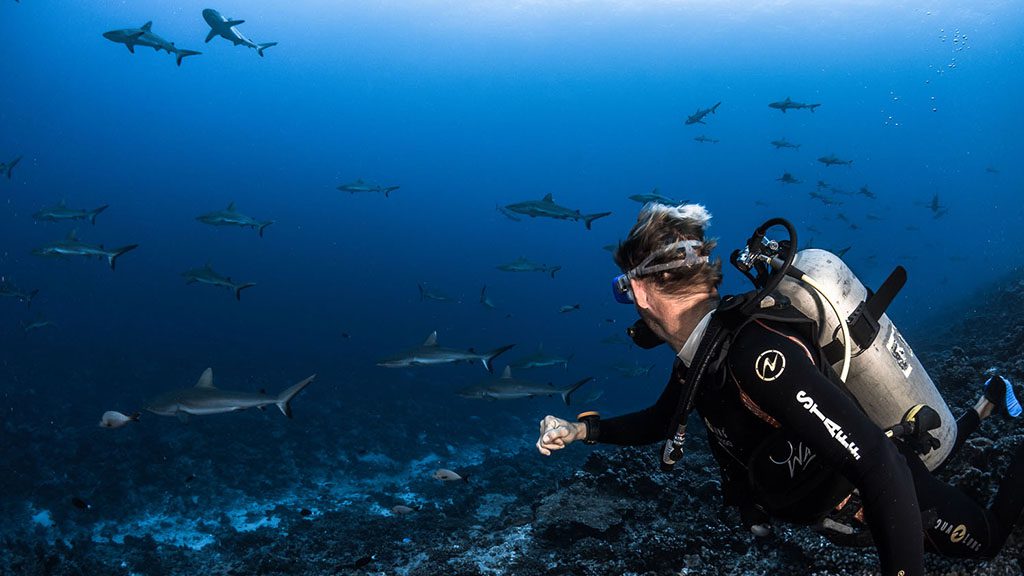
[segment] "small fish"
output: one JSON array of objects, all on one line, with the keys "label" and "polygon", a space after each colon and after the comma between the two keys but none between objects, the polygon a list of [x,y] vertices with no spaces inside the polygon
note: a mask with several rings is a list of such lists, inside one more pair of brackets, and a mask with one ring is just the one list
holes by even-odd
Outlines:
[{"label": "small fish", "polygon": [[194,481],[196,479],[196,475],[194,474],[190,474],[185,478],[184,483],[187,485]]},{"label": "small fish", "polygon": [[371,556],[366,556],[359,559],[352,563],[350,567],[354,569],[363,567],[367,565],[376,559],[376,555],[369,555]]},{"label": "small fish", "polygon": [[141,413],[136,412],[131,415],[126,415],[116,411],[108,411],[103,414],[99,423],[100,427],[113,429],[121,427],[130,422],[138,422]]},{"label": "small fish", "polygon": [[91,509],[91,505],[79,497],[73,497],[71,500],[71,504],[76,508],[80,510],[86,511]]},{"label": "small fish", "polygon": [[410,514],[414,512],[418,511],[419,508],[414,508],[404,505],[396,505],[391,508],[391,512],[396,515],[402,516]]},{"label": "small fish", "polygon": [[306,517],[310,516],[312,513],[312,511],[306,508],[302,508],[299,512],[301,516]]},{"label": "small fish", "polygon": [[582,305],[578,303],[573,305],[564,305],[560,307],[559,312],[562,313],[567,313],[580,310]]},{"label": "small fish", "polygon": [[434,479],[444,482],[462,481],[468,483],[468,477],[460,475],[453,471],[439,467],[432,475]]}]

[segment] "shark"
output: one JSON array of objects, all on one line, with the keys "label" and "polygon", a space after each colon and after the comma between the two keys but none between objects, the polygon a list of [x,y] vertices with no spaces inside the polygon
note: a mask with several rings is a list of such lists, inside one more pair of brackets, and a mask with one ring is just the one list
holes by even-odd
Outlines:
[{"label": "shark", "polygon": [[795,178],[792,174],[788,172],[784,172],[782,176],[776,179],[778,181],[785,184],[796,184],[802,182]]},{"label": "shark", "polygon": [[518,222],[522,220],[520,218],[503,206],[499,205],[496,205],[496,210],[509,219]]},{"label": "shark", "polygon": [[714,105],[706,109],[698,109],[694,114],[689,116],[685,122],[686,125],[696,124],[694,123],[706,124],[703,120],[706,115],[715,113],[721,102],[719,102]]},{"label": "shark", "polygon": [[636,194],[628,197],[629,199],[641,204],[654,203],[664,204],[665,205],[674,206],[687,203],[684,201],[678,201],[660,194],[658,188],[654,188],[650,193],[644,194]]},{"label": "shark", "polygon": [[852,165],[853,161],[851,160],[844,160],[838,157],[834,154],[830,154],[830,155],[817,158],[817,161],[827,166],[840,165]]},{"label": "shark", "polygon": [[809,192],[810,197],[816,199],[820,201],[826,205],[842,205],[843,202],[815,191]]},{"label": "shark", "polygon": [[502,271],[509,272],[539,272],[550,273],[551,278],[554,278],[557,271],[561,270],[561,266],[548,266],[531,261],[521,255],[520,257],[511,262],[497,266],[496,268]]},{"label": "shark", "polygon": [[107,209],[110,205],[104,205],[92,210],[76,209],[67,208],[66,201],[62,199],[57,205],[43,209],[33,214],[33,218],[40,221],[44,221],[57,222],[65,220],[74,220],[85,219],[89,220],[91,224],[95,225],[96,217],[101,213]]},{"label": "shark", "polygon": [[564,369],[568,369],[568,364],[573,356],[563,357],[544,353],[543,344],[541,343],[536,352],[509,365],[515,368],[520,369],[560,366]]},{"label": "shark", "polygon": [[531,398],[539,396],[560,396],[567,406],[570,404],[572,394],[582,386],[591,381],[592,377],[585,378],[565,388],[557,388],[550,384],[544,385],[513,378],[511,372],[511,367],[507,366],[499,378],[493,378],[479,384],[465,388],[457,392],[460,397],[475,399],[502,400],[510,399]]},{"label": "shark", "polygon": [[191,284],[198,283],[229,288],[233,291],[236,299],[240,301],[240,295],[242,290],[255,286],[255,283],[234,283],[230,277],[221,275],[215,271],[208,262],[204,267],[191,269],[181,274],[186,280],[186,284]]},{"label": "shark", "polygon": [[205,224],[216,226],[230,226],[247,227],[256,229],[260,238],[262,238],[265,228],[274,223],[274,220],[259,221],[249,216],[237,212],[233,201],[223,210],[215,211],[196,217],[196,220]]},{"label": "shark", "polygon": [[202,11],[203,18],[211,28],[205,40],[207,44],[215,37],[220,36],[231,42],[236,46],[241,45],[255,49],[260,57],[264,57],[264,52],[267,48],[278,45],[277,42],[262,43],[258,44],[250,40],[237,30],[236,26],[241,25],[245,20],[229,19],[224,17],[217,10],[207,8]]},{"label": "shark", "polygon": [[15,166],[21,161],[22,157],[20,156],[7,163],[0,162],[0,173],[5,173],[8,180],[12,179],[12,173]]},{"label": "shark", "polygon": [[796,144],[789,142],[784,138],[783,139],[771,141],[771,144],[777,149],[785,148],[796,149],[800,149],[800,144]]},{"label": "shark", "polygon": [[124,44],[130,52],[134,55],[136,46],[153,47],[157,52],[163,50],[176,56],[176,64],[180,67],[183,59],[188,56],[198,55],[202,53],[197,51],[180,49],[176,47],[174,42],[170,42],[158,35],[152,32],[152,21],[149,21],[139,28],[131,28],[115,30],[103,33],[103,37],[113,42]]},{"label": "shark", "polygon": [[361,178],[352,182],[337,186],[338,191],[353,193],[382,193],[388,198],[391,191],[399,190],[400,186],[383,186],[378,184],[365,182]]},{"label": "shark", "polygon": [[315,374],[288,388],[275,396],[264,394],[225,390],[214,386],[212,368],[207,368],[202,374],[194,387],[170,391],[149,402],[145,409],[155,414],[165,416],[175,416],[184,421],[190,416],[199,416],[232,412],[252,408],[263,409],[267,406],[274,405],[288,418],[292,418],[290,401],[316,378]]},{"label": "shark", "polygon": [[720,140],[713,138],[708,137],[702,134],[694,138],[694,140],[700,143],[719,143]]},{"label": "shark", "polygon": [[488,286],[484,285],[481,290],[480,297],[480,304],[487,308],[492,309],[497,307],[487,294],[487,287]]},{"label": "shark", "polygon": [[788,96],[785,100],[769,103],[768,108],[777,109],[784,113],[789,109],[808,109],[813,113],[815,108],[820,106],[820,103],[811,104],[796,102],[792,101]]},{"label": "shark", "polygon": [[638,363],[631,364],[617,364],[610,367],[617,372],[623,377],[628,378],[645,377],[649,375],[650,371],[654,368],[654,364],[643,366]]},{"label": "shark", "polygon": [[420,301],[429,300],[444,302],[451,302],[455,300],[443,292],[430,288],[421,282],[418,286],[420,295]]},{"label": "shark", "polygon": [[21,289],[5,278],[0,278],[0,296],[13,298],[21,302],[26,303],[28,308],[31,308],[32,301],[37,295],[40,290],[37,289],[27,292]]},{"label": "shark", "polygon": [[553,199],[553,195],[549,192],[540,200],[533,200],[510,204],[504,207],[509,211],[532,217],[545,217],[562,220],[584,221],[586,229],[590,231],[593,221],[611,215],[611,211],[592,214],[582,214],[580,210],[571,209],[557,204]]},{"label": "shark", "polygon": [[25,334],[37,330],[47,327],[56,327],[55,323],[49,320],[43,319],[42,317],[38,317],[34,321],[22,323],[22,329]]},{"label": "shark", "polygon": [[71,230],[64,240],[46,245],[33,251],[35,255],[58,257],[63,258],[69,256],[99,257],[106,259],[111,270],[115,270],[116,260],[126,253],[137,248],[139,244],[133,244],[110,250],[105,249],[102,245],[91,245],[80,242],[77,237],[77,230]]},{"label": "shark", "polygon": [[439,346],[437,340],[437,332],[433,331],[421,345],[407,351],[379,361],[377,365],[383,367],[392,368],[480,361],[488,372],[494,372],[492,363],[494,359],[514,346],[514,344],[506,345],[485,353],[477,353],[473,349],[463,350]]}]

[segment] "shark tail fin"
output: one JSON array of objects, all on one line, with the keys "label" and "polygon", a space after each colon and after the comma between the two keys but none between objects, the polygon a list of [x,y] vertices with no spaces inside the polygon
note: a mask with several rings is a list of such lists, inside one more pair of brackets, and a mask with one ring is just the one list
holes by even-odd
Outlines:
[{"label": "shark tail fin", "polygon": [[37,295],[39,291],[38,289],[34,289],[29,293],[27,298],[26,299],[27,308],[31,309],[31,305],[33,300]]},{"label": "shark tail fin", "polygon": [[182,62],[185,57],[194,55],[198,55],[203,54],[199,51],[187,50],[182,50],[176,50],[176,64],[180,67]]},{"label": "shark tail fin", "polygon": [[20,156],[11,161],[7,166],[6,175],[9,181],[12,177],[13,168],[21,161],[22,157]]},{"label": "shark tail fin", "polygon": [[104,211],[110,206],[108,205],[104,205],[97,208],[90,212],[90,222],[95,226],[95,221],[97,216]]},{"label": "shark tail fin", "polygon": [[481,360],[485,368],[489,372],[493,373],[493,360],[500,355],[515,346],[513,343],[496,349],[490,352],[483,358]]},{"label": "shark tail fin", "polygon": [[551,269],[550,274],[553,280],[557,271],[561,270],[561,266],[556,266]]},{"label": "shark tail fin", "polygon": [[389,186],[384,188],[384,194],[386,198],[389,197],[390,192],[396,190],[400,188],[400,186]]},{"label": "shark tail fin", "polygon": [[271,42],[267,43],[257,44],[257,51],[259,56],[263,58],[265,49],[275,46],[279,43],[275,42]]},{"label": "shark tail fin", "polygon": [[115,250],[108,255],[108,263],[111,269],[111,270],[115,270],[115,267],[117,259],[124,254],[137,248],[139,244],[131,244]]},{"label": "shark tail fin", "polygon": [[417,284],[419,291],[420,297],[420,301],[423,301],[425,298],[425,290],[422,284]]},{"label": "shark tail fin", "polygon": [[310,383],[316,378],[315,374],[287,389],[278,395],[276,404],[280,411],[288,418],[292,418],[292,412],[290,406],[291,400],[305,388]]},{"label": "shark tail fin", "polygon": [[141,414],[141,412],[136,412],[128,416],[130,420],[135,422],[139,421]]},{"label": "shark tail fin", "polygon": [[241,291],[251,287],[256,286],[256,283],[244,283],[234,287],[234,292],[236,300],[240,301]]},{"label": "shark tail fin", "polygon": [[812,104],[808,106],[809,110],[813,113],[816,107],[820,106],[820,104]]},{"label": "shark tail fin", "polygon": [[270,220],[272,221],[266,221],[259,223],[258,228],[258,234],[261,239],[262,239],[265,228],[274,223],[274,221]]},{"label": "shark tail fin", "polygon": [[600,218],[608,216],[612,214],[611,212],[603,212],[599,213],[593,214],[583,216],[586,229],[589,230],[591,229],[592,222]]},{"label": "shark tail fin", "polygon": [[568,389],[561,393],[563,400],[568,407],[570,405],[571,395],[578,389],[583,385],[594,379],[592,377],[588,377],[579,381],[574,384]]}]

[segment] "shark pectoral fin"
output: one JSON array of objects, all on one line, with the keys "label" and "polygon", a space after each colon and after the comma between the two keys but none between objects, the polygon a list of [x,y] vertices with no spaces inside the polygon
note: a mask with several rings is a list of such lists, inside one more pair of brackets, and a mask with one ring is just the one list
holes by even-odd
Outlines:
[{"label": "shark pectoral fin", "polygon": [[229,27],[243,24],[246,20],[228,20],[224,25]]},{"label": "shark pectoral fin", "polygon": [[189,414],[185,412],[179,411],[175,413],[175,415],[179,421],[185,424],[189,423]]},{"label": "shark pectoral fin", "polygon": [[211,30],[208,34],[205,40],[206,43],[209,43],[217,34],[216,30],[212,29]]}]

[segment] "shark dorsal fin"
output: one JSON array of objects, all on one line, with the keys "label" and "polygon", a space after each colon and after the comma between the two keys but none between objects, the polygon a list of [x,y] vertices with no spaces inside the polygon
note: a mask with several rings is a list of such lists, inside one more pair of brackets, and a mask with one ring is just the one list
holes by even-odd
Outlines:
[{"label": "shark dorsal fin", "polygon": [[547,193],[543,198],[542,201],[549,203],[554,203],[553,198],[551,193]]},{"label": "shark dorsal fin", "polygon": [[231,202],[230,202],[226,209],[226,211],[231,212],[235,211],[235,202],[233,201]]},{"label": "shark dorsal fin", "polygon": [[194,387],[198,388],[214,388],[213,381],[213,375],[212,368],[208,367],[202,374]]},{"label": "shark dorsal fin", "polygon": [[66,207],[66,199],[62,198],[59,202],[57,206],[60,207]]},{"label": "shark dorsal fin", "polygon": [[152,21],[147,21],[140,29],[146,32],[150,32],[151,30],[152,25]]},{"label": "shark dorsal fin", "polygon": [[787,96],[787,97],[784,102],[789,103],[791,103],[792,102],[790,97]]},{"label": "shark dorsal fin", "polygon": [[433,331],[427,338],[424,342],[422,346],[428,347],[432,347],[437,346],[437,331]]},{"label": "shark dorsal fin", "polygon": [[72,229],[68,234],[66,238],[67,241],[76,241],[78,240],[77,235],[77,229]]},{"label": "shark dorsal fin", "polygon": [[511,366],[507,365],[506,366],[501,376],[501,379],[505,380],[509,380],[512,378],[511,373]]},{"label": "shark dorsal fin", "polygon": [[364,182],[362,178],[357,178],[357,181],[356,179],[355,184],[364,184]]}]

